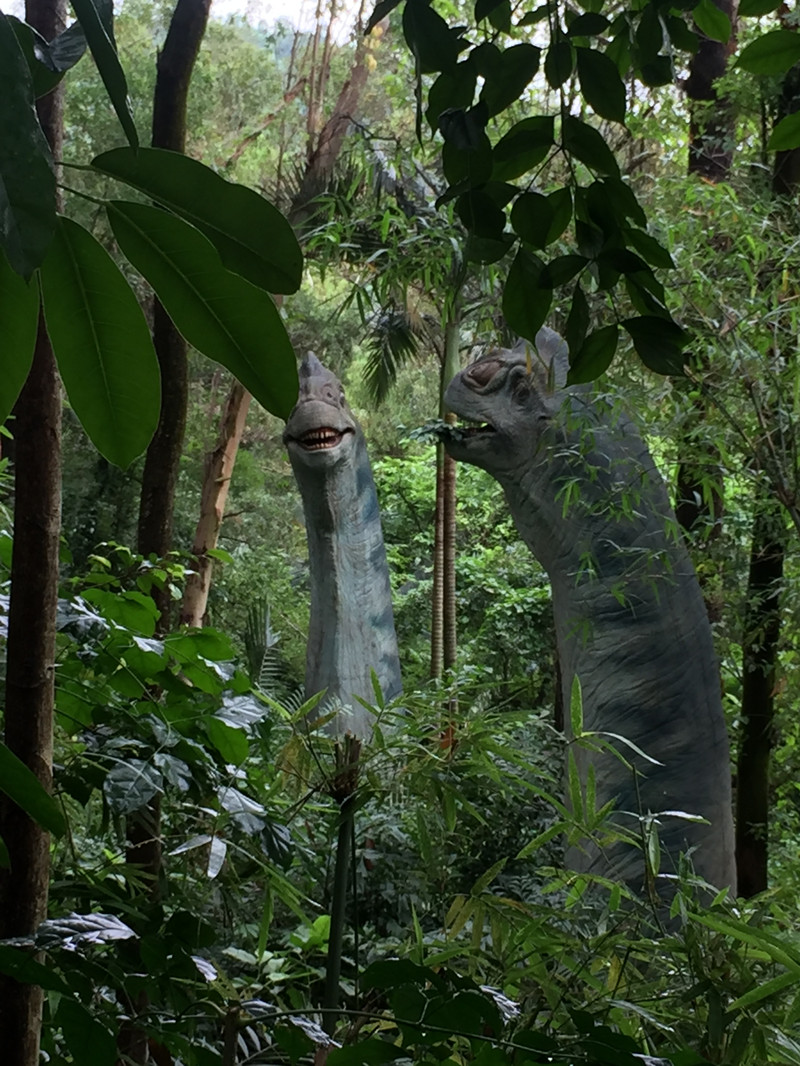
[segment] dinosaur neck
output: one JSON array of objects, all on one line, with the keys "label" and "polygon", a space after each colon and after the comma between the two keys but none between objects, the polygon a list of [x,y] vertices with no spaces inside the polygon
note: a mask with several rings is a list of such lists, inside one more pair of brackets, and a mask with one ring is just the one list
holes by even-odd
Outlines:
[{"label": "dinosaur neck", "polygon": [[349,705],[353,714],[343,721],[343,728],[364,737],[371,732],[372,718],[354,697],[375,703],[370,671],[374,670],[385,696],[390,699],[400,691],[400,675],[392,608],[390,583],[375,487],[363,438],[358,432],[350,459],[327,471],[296,470],[303,499],[308,542],[311,583],[311,608],[306,677],[307,696],[326,688],[327,699]]}]

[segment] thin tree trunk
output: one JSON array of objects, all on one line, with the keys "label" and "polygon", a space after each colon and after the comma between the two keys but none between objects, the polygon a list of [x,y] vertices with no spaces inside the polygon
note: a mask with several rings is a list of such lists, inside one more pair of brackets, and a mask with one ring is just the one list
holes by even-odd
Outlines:
[{"label": "thin tree trunk", "polygon": [[[800,185],[800,149],[795,148],[782,151],[776,153],[773,175],[773,191],[777,196],[793,196]],[[779,98],[776,121],[797,113],[800,108],[800,62],[788,71],[784,77]]]},{"label": "thin tree trunk", "polygon": [[[154,300],[153,337],[161,371],[162,405],[158,426],[147,452],[143,474],[138,530],[138,550],[144,555],[165,556],[173,547],[174,499],[185,432],[188,391],[187,346],[158,300]],[[207,22],[211,0],[177,0],[163,49],[158,57],[152,128],[152,146],[183,153],[186,140],[186,111],[190,80]],[[169,594],[166,590],[155,597],[162,614],[162,627],[168,627]]]},{"label": "thin tree trunk", "polygon": [[[158,426],[146,454],[140,501],[137,546],[141,555],[163,557],[173,548],[173,525],[175,494],[185,433],[188,392],[188,365],[186,344],[157,298],[153,303],[153,338],[161,373],[162,403]],[[191,77],[208,20],[211,0],[177,0],[163,49],[158,57],[153,109],[152,146],[183,153],[186,140],[186,112]],[[146,807],[128,816],[126,861],[137,867],[148,881],[150,898],[154,903],[159,899],[162,856],[160,797],[156,796]],[[142,992],[135,1001],[126,1004],[131,1016],[118,1033],[118,1050],[127,1062],[144,1064],[148,1059],[147,1034],[137,1025],[136,1016],[146,1010],[147,998]],[[166,588],[152,593],[160,612],[159,628],[162,633],[169,628],[170,593]]]},{"label": "thin tree trunk", "polygon": [[431,656],[430,675],[433,680],[442,677],[444,656],[444,532],[445,528],[444,517],[444,473],[445,451],[441,442],[436,443],[436,471],[433,561],[431,615]]},{"label": "thin tree trunk", "polygon": [[[445,453],[443,469],[443,666],[445,671],[455,670],[457,663],[456,571],[456,543],[457,465],[453,458]],[[458,316],[454,315],[453,319],[446,324],[443,367],[442,372],[442,393],[459,369],[459,340],[460,336]],[[445,412],[445,418],[449,421],[455,421],[455,417],[449,412]]]},{"label": "thin tree trunk", "polygon": [[767,889],[769,801],[769,768],[773,739],[775,704],[775,675],[781,627],[780,604],[782,590],[786,535],[782,510],[763,495],[756,503],[750,559],[743,641],[743,682],[741,712],[742,720],[737,767],[736,817],[736,854],[739,894],[747,898]]},{"label": "thin tree trunk", "polygon": [[[32,369],[14,408],[15,458],[14,462],[15,506],[5,694],[5,743],[29,768],[48,791],[52,788],[55,624],[58,591],[61,502],[61,388],[44,321],[41,317]],[[4,795],[0,804],[0,833],[9,853],[10,868],[0,870],[0,937],[29,937],[47,916],[49,877],[49,834]],[[1,976],[0,981],[0,1029],[3,1060],[15,1066],[38,1066],[43,1004],[42,988]],[[27,0],[26,20],[49,41],[64,29],[65,6],[62,0]],[[36,104],[40,121],[56,159],[61,159],[63,132],[62,91],[57,89]]]},{"label": "thin tree trunk", "polygon": [[201,626],[205,617],[213,569],[213,558],[207,553],[217,546],[236,456],[243,432],[252,396],[240,383],[235,381],[226,401],[216,447],[206,458],[201,501],[201,510],[192,551],[197,561],[196,571],[186,583],[181,611],[181,623],[192,626]]}]

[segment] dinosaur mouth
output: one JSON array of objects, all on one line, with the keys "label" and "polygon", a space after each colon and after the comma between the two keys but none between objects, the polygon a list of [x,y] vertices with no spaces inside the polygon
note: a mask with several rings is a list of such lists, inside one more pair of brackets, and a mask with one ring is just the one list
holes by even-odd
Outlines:
[{"label": "dinosaur mouth", "polygon": [[330,449],[335,447],[342,442],[346,434],[354,432],[349,428],[340,431],[328,426],[308,431],[295,440],[305,451],[316,451]]}]

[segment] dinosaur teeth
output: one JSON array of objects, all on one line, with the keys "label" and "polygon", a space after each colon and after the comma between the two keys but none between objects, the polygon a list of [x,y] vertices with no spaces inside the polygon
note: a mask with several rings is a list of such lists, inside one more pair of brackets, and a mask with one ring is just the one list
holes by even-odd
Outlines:
[{"label": "dinosaur teeth", "polygon": [[343,439],[344,433],[329,427],[320,427],[319,429],[311,430],[302,435],[298,441],[304,449],[312,451],[333,448]]}]

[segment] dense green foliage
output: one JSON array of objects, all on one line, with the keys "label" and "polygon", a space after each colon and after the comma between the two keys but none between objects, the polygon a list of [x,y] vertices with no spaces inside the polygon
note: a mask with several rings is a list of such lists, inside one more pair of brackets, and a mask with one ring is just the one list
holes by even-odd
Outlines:
[{"label": "dense green foliage", "polygon": [[[190,156],[167,161],[132,148],[153,95],[154,48],[164,40],[169,5],[126,0],[109,35],[104,5],[74,5],[106,87],[82,52],[76,28],[35,54],[26,30],[0,14],[1,104],[26,116],[17,140],[1,137],[2,214],[0,411],[8,414],[27,372],[40,302],[29,276],[41,264],[43,303],[67,392],[64,470],[63,567],[56,664],[55,797],[0,745],[0,788],[54,834],[50,918],[31,939],[0,944],[0,970],[46,990],[43,1047],[51,1063],[113,1064],[120,1030],[135,1012],[158,1060],[193,1066],[308,1062],[326,1046],[331,1066],[407,1061],[506,1066],[662,1062],[680,1066],[800,1063],[800,958],[796,909],[800,755],[798,654],[791,620],[780,637],[771,793],[770,891],[745,904],[714,895],[681,863],[671,913],[614,885],[563,870],[563,841],[609,832],[588,794],[562,804],[563,735],[554,728],[555,675],[548,582],[516,536],[497,485],[472,468],[459,472],[458,593],[460,669],[442,682],[428,683],[435,472],[431,446],[416,429],[436,415],[445,313],[458,300],[464,352],[511,331],[529,335],[546,317],[569,338],[574,381],[597,377],[623,352],[599,386],[636,409],[666,479],[688,455],[706,457],[700,489],[709,499],[724,483],[726,507],[719,536],[709,527],[692,546],[713,619],[733,746],[741,732],[749,540],[757,507],[777,500],[785,529],[798,528],[798,211],[770,197],[763,160],[800,140],[796,113],[767,128],[780,76],[799,60],[797,21],[742,30],[745,47],[723,83],[740,116],[740,154],[728,184],[713,186],[685,177],[685,108],[671,83],[697,44],[691,21],[712,39],[728,39],[730,23],[714,4],[534,5],[381,3],[374,18],[389,16],[345,158],[303,229],[307,261],[278,211],[235,178],[288,207],[307,149],[310,64],[322,38],[235,19],[210,24],[190,98]],[[356,792],[356,837],[342,983],[343,1008],[334,1048],[320,1027],[340,783],[334,747],[301,704],[309,594],[302,515],[274,415],[254,409],[237,457],[205,628],[157,633],[153,588],[168,588],[177,605],[188,568],[205,454],[212,448],[229,377],[214,363],[192,356],[190,417],[176,503],[175,553],[162,561],[132,554],[142,452],[157,411],[157,378],[140,299],[147,279],[196,348],[234,372],[276,416],[287,414],[296,386],[290,349],[312,349],[344,380],[372,450],[392,575],[406,692],[398,707],[375,706],[376,735],[365,751]],[[77,63],[67,76],[68,216],[56,222],[48,155],[28,117],[32,98]],[[126,822],[158,802],[165,857],[156,883],[126,855]],[[797,568],[790,556],[780,597],[787,620],[797,616]],[[335,44],[326,79],[344,81],[355,49]],[[1,460],[2,521],[8,528],[14,501]],[[777,3],[742,0],[743,17],[769,16]],[[7,531],[0,538],[3,596],[13,547]],[[643,813],[643,844],[651,865],[658,833]],[[641,369],[678,370],[688,361],[688,377],[671,379]],[[400,323],[409,343],[393,348],[388,327]],[[267,293],[290,293],[280,315]]]}]

